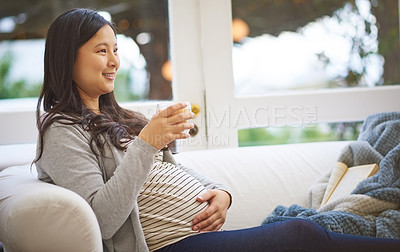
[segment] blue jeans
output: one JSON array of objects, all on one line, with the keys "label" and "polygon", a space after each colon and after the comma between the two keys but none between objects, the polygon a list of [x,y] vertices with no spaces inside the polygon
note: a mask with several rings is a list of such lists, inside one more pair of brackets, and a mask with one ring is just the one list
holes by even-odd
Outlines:
[{"label": "blue jeans", "polygon": [[156,252],[256,252],[283,251],[287,252],[292,251],[345,252],[362,252],[378,252],[400,252],[400,239],[389,239],[341,234],[327,231],[311,221],[299,219],[293,219],[285,221],[246,229],[230,231],[210,232],[203,233],[189,237],[160,249]]}]

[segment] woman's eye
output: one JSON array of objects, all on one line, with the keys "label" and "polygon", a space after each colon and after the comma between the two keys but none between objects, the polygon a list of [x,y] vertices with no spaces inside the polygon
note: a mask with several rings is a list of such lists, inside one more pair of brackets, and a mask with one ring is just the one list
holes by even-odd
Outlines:
[{"label": "woman's eye", "polygon": [[115,50],[114,48],[114,53],[117,53],[118,52],[118,48],[116,48]]},{"label": "woman's eye", "polygon": [[97,52],[106,53],[106,50],[104,49],[102,49]]}]

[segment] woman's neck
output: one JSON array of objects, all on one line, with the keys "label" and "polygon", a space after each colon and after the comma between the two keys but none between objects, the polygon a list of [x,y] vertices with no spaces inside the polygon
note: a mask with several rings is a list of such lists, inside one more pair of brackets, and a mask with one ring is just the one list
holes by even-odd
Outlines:
[{"label": "woman's neck", "polygon": [[83,99],[83,96],[82,99],[86,107],[91,111],[96,114],[100,114],[99,101],[98,97],[97,99],[88,99],[86,96],[86,99]]}]

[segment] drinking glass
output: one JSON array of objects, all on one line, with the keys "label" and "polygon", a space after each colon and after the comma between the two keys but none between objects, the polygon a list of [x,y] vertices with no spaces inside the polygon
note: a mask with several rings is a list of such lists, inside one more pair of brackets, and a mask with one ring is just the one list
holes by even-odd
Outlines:
[{"label": "drinking glass", "polygon": [[[157,104],[157,112],[159,112],[165,109],[174,104],[177,104],[174,102],[162,102]],[[186,107],[182,109],[175,112],[175,114],[185,112],[183,111],[187,111],[191,112],[191,103],[186,101],[182,103],[185,103],[187,105]],[[183,131],[184,133],[189,134],[190,129],[187,129]],[[188,120],[188,122],[191,122],[191,120]]]}]

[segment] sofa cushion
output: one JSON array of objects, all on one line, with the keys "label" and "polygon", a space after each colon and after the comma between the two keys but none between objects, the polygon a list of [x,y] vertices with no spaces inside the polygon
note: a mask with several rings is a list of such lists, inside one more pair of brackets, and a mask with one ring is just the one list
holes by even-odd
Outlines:
[{"label": "sofa cushion", "polygon": [[224,229],[234,229],[250,227],[260,225],[264,218],[278,205],[287,205],[297,204],[305,206],[308,188],[322,176],[332,169],[342,149],[349,142],[325,142],[323,143],[310,143],[252,147],[184,152],[175,155],[176,160],[184,165],[195,169],[212,179],[226,185],[232,194],[233,202],[228,214]]},{"label": "sofa cushion", "polygon": [[22,144],[18,144],[0,145],[0,171],[1,171],[5,168],[12,166],[28,164],[32,163],[35,157],[36,151],[36,143],[26,143]]}]

